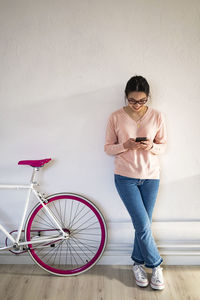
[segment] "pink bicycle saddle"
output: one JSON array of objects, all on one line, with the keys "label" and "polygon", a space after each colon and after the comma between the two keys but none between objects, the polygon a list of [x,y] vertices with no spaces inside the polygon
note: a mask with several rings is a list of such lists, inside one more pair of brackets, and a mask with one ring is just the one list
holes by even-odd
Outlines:
[{"label": "pink bicycle saddle", "polygon": [[20,161],[19,160],[18,165],[28,165],[34,167],[41,167],[43,166],[50,161],[51,161],[51,158],[47,158],[49,159],[35,160],[28,160]]}]

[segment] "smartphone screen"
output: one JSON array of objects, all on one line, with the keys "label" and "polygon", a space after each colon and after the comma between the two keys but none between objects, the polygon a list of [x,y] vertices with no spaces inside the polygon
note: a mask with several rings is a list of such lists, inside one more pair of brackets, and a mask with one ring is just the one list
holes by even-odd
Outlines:
[{"label": "smartphone screen", "polygon": [[147,137],[137,137],[135,141],[136,142],[146,141],[147,139]]}]

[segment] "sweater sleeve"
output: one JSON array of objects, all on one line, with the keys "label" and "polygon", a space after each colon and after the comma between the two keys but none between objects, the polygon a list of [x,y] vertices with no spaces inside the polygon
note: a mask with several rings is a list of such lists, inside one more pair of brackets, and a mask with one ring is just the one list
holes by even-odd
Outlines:
[{"label": "sweater sleeve", "polygon": [[150,149],[150,152],[156,155],[158,155],[164,153],[166,149],[167,143],[167,130],[164,116],[161,112],[159,118],[159,127],[155,137],[153,141],[153,147],[154,148]]},{"label": "sweater sleeve", "polygon": [[111,115],[108,121],[106,131],[106,136],[105,140],[104,151],[109,155],[116,155],[123,152],[127,151],[128,150],[123,147],[123,143],[118,143],[118,138],[115,129],[114,123],[113,116]]}]

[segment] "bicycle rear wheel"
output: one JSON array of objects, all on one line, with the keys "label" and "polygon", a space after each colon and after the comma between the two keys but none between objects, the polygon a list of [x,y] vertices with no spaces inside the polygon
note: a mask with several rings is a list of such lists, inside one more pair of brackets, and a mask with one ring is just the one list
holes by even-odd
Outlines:
[{"label": "bicycle rear wheel", "polygon": [[[56,238],[55,241],[39,243],[38,246],[30,244],[28,252],[34,261],[45,270],[56,275],[67,276],[77,275],[86,271],[96,264],[103,254],[107,240],[107,230],[105,221],[100,211],[91,201],[80,195],[68,193],[62,193],[49,196],[45,204],[56,218],[63,230],[69,234],[69,238],[64,240]],[[25,229],[25,236],[27,241],[31,241],[40,237],[47,238],[60,232],[51,219],[42,204],[38,204],[33,210],[28,217]]]}]

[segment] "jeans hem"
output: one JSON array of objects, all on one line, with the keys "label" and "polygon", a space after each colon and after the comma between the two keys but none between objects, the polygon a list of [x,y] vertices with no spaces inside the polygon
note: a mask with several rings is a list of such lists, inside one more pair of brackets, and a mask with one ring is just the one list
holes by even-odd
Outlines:
[{"label": "jeans hem", "polygon": [[159,266],[163,261],[162,257],[161,259],[158,259],[160,260],[156,263],[152,265],[145,264],[145,267],[149,268],[153,268]]},{"label": "jeans hem", "polygon": [[131,257],[133,261],[137,262],[138,263],[144,264],[144,261],[138,260],[140,259],[136,259],[133,257]]}]

